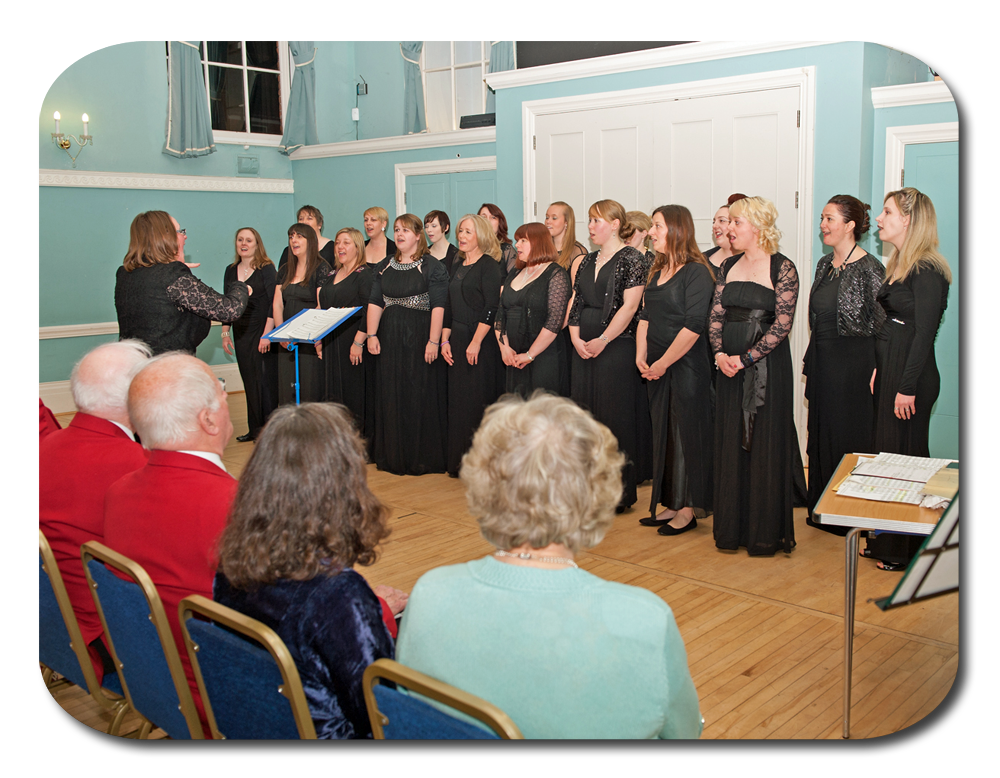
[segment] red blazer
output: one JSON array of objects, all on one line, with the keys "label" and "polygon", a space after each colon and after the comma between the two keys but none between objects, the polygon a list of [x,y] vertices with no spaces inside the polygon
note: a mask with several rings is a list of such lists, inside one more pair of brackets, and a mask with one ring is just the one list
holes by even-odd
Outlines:
[{"label": "red blazer", "polygon": [[[85,577],[79,547],[88,540],[104,541],[104,498],[108,487],[118,479],[146,464],[146,451],[112,422],[78,411],[67,428],[54,431],[40,440],[39,523],[51,546],[80,626],[83,638],[88,644],[103,633]],[[96,653],[92,652],[99,680],[103,674],[102,665]]]},{"label": "red blazer", "polygon": [[108,489],[105,500],[105,545],[143,566],[158,589],[179,650],[186,674],[200,711],[200,700],[179,627],[178,606],[181,599],[191,594],[200,594],[211,599],[217,563],[216,542],[226,523],[228,512],[237,488],[237,481],[213,463],[195,455],[153,449],[146,466],[120,479]]},{"label": "red blazer", "polygon": [[51,433],[60,429],[61,426],[52,411],[45,405],[43,401],[39,397],[39,418],[40,440],[44,438]]}]

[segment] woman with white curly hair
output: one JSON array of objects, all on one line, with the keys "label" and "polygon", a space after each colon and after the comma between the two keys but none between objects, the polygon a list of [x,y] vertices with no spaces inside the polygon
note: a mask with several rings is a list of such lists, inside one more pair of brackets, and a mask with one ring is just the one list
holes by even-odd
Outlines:
[{"label": "woman with white curly hair", "polygon": [[492,555],[468,563],[434,569],[419,579],[408,602],[397,645],[397,660],[491,702],[507,712],[527,738],[698,738],[702,728],[696,691],[688,669],[685,648],[670,607],[647,590],[603,580],[579,568],[575,554],[597,545],[611,525],[621,492],[622,454],[610,430],[568,399],[538,392],[529,400],[510,394],[488,408],[461,467],[470,510],[478,519],[482,536],[497,548]]}]

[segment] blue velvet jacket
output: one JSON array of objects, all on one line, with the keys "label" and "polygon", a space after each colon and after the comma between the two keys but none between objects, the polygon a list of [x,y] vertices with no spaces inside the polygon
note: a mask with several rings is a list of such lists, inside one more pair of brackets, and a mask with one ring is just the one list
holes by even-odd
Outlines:
[{"label": "blue velvet jacket", "polygon": [[362,675],[367,666],[378,658],[394,656],[394,644],[383,621],[380,603],[364,578],[350,568],[332,576],[321,576],[305,581],[284,580],[249,591],[235,589],[221,572],[217,573],[214,585],[214,600],[258,620],[275,630],[287,646],[299,671],[318,738],[335,739],[371,738],[371,730],[362,690]]}]

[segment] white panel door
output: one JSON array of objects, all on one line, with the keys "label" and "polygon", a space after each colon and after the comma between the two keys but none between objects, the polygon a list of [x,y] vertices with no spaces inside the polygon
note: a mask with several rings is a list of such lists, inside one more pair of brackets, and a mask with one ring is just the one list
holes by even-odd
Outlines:
[{"label": "white panel door", "polygon": [[733,191],[762,196],[774,202],[779,214],[777,225],[782,232],[781,251],[795,263],[800,277],[800,300],[790,342],[796,376],[795,415],[801,449],[805,451],[806,411],[800,368],[808,337],[806,306],[811,277],[808,258],[794,256],[798,238],[799,125],[800,89],[796,86],[681,99],[666,99],[647,103],[539,114],[535,120],[535,211],[539,219],[550,202],[563,199],[573,207],[577,217],[577,239],[588,246],[587,208],[603,197],[618,200],[627,210],[636,209],[649,213],[660,205],[671,203],[686,205],[694,218],[699,245],[705,250],[712,246],[710,227],[714,213]]}]

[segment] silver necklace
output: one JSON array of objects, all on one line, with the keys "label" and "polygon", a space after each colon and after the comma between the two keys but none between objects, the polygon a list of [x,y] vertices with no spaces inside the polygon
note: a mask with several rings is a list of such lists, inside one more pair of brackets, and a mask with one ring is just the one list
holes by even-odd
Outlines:
[{"label": "silver necklace", "polygon": [[857,247],[856,242],[842,264],[838,267],[833,265],[831,260],[831,264],[829,272],[829,278],[836,279],[849,261],[854,251]]},{"label": "silver necklace", "polygon": [[574,568],[579,568],[579,565],[571,558],[535,556],[527,552],[520,552],[516,554],[498,549],[493,555],[520,559],[523,560],[532,560],[551,563],[562,563],[567,564]]}]

